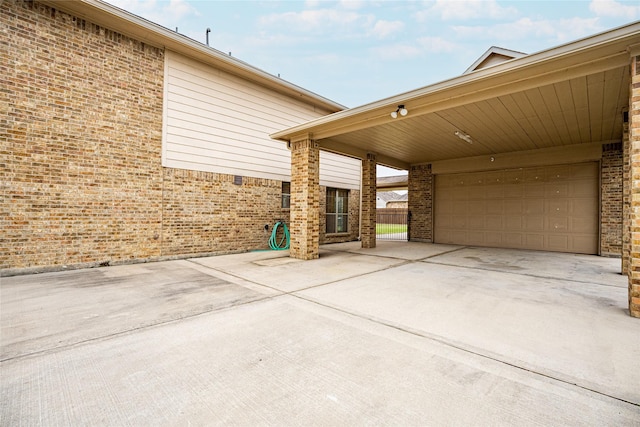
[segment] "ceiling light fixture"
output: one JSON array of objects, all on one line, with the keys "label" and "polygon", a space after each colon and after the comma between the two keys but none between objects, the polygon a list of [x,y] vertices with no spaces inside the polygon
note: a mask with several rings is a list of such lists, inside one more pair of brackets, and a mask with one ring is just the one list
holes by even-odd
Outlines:
[{"label": "ceiling light fixture", "polygon": [[406,116],[408,113],[408,111],[403,104],[400,104],[396,110],[390,113],[390,116],[395,119],[396,118],[398,117],[398,113],[402,116]]},{"label": "ceiling light fixture", "polygon": [[454,135],[466,142],[470,144],[474,143],[470,135],[460,131],[456,130],[454,133]]}]

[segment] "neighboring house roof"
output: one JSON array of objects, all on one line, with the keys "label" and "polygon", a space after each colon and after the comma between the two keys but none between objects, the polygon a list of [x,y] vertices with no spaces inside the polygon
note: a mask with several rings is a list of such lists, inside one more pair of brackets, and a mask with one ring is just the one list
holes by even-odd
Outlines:
[{"label": "neighboring house roof", "polygon": [[[498,169],[510,163],[509,153],[550,149],[560,157],[579,144],[586,150],[593,150],[586,157],[602,151],[600,143],[621,141],[624,114],[629,104],[631,56],[640,54],[640,21],[543,51],[510,60],[415,90],[319,118],[272,134],[272,138],[287,142],[293,139],[311,138],[321,149],[364,158],[370,153],[375,153],[377,163],[405,170],[416,164],[431,164],[433,169],[441,163],[466,158],[484,168],[490,161],[492,168]],[[397,110],[401,104],[409,111],[407,115],[394,118],[389,114]],[[535,164],[535,156],[529,156],[524,166]]]},{"label": "neighboring house roof", "polygon": [[408,175],[404,175],[381,177],[377,177],[377,190],[389,190],[406,189],[408,185]]},{"label": "neighboring house roof", "polygon": [[402,195],[393,191],[379,191],[375,194],[377,194],[377,198],[385,202],[406,200],[407,196],[406,194]]},{"label": "neighboring house roof", "polygon": [[179,53],[204,63],[272,89],[332,113],[344,110],[344,106],[250,65],[232,56],[217,50],[177,32],[164,27],[102,1],[98,0],[38,0],[42,3],[50,7],[73,15],[150,45]]},{"label": "neighboring house roof", "polygon": [[467,74],[471,72],[493,66],[509,60],[526,56],[526,54],[521,52],[515,51],[494,46],[492,46],[462,74]]}]

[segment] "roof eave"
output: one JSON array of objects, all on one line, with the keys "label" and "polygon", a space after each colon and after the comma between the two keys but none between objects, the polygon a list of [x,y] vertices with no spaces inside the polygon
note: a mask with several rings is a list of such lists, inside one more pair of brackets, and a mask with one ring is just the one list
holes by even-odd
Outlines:
[{"label": "roof eave", "polygon": [[370,123],[383,121],[380,117],[385,115],[399,104],[403,104],[423,98],[432,97],[429,103],[437,103],[438,99],[446,100],[453,90],[469,85],[492,81],[507,76],[514,80],[525,77],[528,73],[532,76],[537,75],[529,71],[538,66],[547,70],[554,70],[554,65],[564,59],[578,55],[582,55],[583,59],[587,61],[590,52],[603,46],[623,44],[631,44],[640,42],[640,22],[635,22],[630,24],[557,47],[508,61],[504,63],[459,76],[408,92],[397,95],[358,107],[338,112],[271,134],[271,138],[287,142],[304,135],[316,136],[327,133],[328,128],[347,128],[351,122]]},{"label": "roof eave", "polygon": [[167,49],[190,57],[243,78],[249,80],[323,109],[333,112],[344,110],[346,107],[250,65],[238,59],[203,44],[188,37],[109,4],[99,0],[37,0],[50,7],[78,17],[153,46]]}]

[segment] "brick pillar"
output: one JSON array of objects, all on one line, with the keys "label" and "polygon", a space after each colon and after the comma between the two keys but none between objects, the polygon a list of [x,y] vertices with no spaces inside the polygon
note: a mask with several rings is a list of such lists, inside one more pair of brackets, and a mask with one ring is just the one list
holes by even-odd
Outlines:
[{"label": "brick pillar", "polygon": [[290,227],[291,242],[290,247],[290,257],[305,260],[317,259],[319,255],[319,217],[320,213],[319,206],[320,193],[319,180],[319,150],[311,139],[305,139],[291,142],[291,172]]},{"label": "brick pillar", "polygon": [[634,317],[640,317],[640,52],[635,52],[631,59],[631,85],[629,117],[630,170],[630,229],[631,235],[629,269],[629,281],[628,294],[630,315]]},{"label": "brick pillar", "polygon": [[362,248],[376,248],[376,191],[377,187],[376,178],[376,154],[368,153],[366,157],[362,162],[362,207],[361,230],[361,244]]},{"label": "brick pillar", "polygon": [[408,181],[408,206],[410,215],[409,236],[409,241],[433,242],[433,225],[432,199],[433,177],[430,164],[424,165],[412,165],[409,170]]},{"label": "brick pillar", "polygon": [[630,232],[630,152],[628,112],[624,112],[622,144],[623,148],[623,158],[622,181],[623,185],[622,202],[622,209],[623,213],[622,220],[622,247],[621,270],[622,274],[628,275],[629,271],[629,262],[631,245]]}]

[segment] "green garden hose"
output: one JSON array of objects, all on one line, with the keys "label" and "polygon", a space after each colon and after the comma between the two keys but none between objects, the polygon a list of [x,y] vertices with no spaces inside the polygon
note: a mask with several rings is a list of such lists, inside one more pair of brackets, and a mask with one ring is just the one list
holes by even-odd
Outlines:
[{"label": "green garden hose", "polygon": [[[277,221],[274,226],[269,241],[269,245],[272,250],[285,250],[289,249],[290,243],[290,236],[289,231],[284,221]],[[277,237],[278,229],[281,225],[283,229],[282,237],[278,243]]]}]

